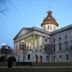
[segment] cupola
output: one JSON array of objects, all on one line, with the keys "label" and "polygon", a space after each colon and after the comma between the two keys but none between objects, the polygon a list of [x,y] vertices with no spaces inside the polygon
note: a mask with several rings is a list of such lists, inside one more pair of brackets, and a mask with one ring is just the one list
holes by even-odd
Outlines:
[{"label": "cupola", "polygon": [[52,15],[52,11],[48,10],[50,11],[47,12],[48,14],[46,18],[45,17],[41,25],[43,28],[44,29],[50,32],[51,32],[57,29],[58,25],[58,24],[55,19]]}]

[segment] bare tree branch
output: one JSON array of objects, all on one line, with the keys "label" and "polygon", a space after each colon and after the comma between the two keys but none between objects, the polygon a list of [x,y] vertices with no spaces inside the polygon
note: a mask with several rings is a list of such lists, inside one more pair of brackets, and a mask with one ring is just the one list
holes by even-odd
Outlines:
[{"label": "bare tree branch", "polygon": [[4,14],[5,16],[5,13],[4,13],[7,9],[8,8],[7,5],[8,0],[0,0],[0,13]]}]

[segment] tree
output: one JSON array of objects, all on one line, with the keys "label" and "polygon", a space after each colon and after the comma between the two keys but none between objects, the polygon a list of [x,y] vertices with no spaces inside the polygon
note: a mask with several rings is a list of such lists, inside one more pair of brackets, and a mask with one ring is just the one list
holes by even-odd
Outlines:
[{"label": "tree", "polygon": [[0,62],[4,62],[6,60],[6,56],[1,56],[0,58]]},{"label": "tree", "polygon": [[0,13],[4,14],[4,13],[7,9],[7,5],[6,7],[8,0],[0,0]]},{"label": "tree", "polygon": [[10,46],[4,46],[4,44],[1,48],[1,54],[12,54],[12,50]]}]

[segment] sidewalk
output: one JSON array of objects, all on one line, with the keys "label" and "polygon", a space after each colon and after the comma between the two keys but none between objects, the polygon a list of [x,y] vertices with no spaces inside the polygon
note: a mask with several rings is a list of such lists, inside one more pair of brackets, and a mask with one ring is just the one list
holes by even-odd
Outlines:
[{"label": "sidewalk", "polygon": [[14,66],[11,68],[6,67],[8,66],[0,66],[0,72],[72,72],[72,66],[43,66],[45,67],[41,66],[43,67],[39,66],[33,66],[35,67],[31,66]]},{"label": "sidewalk", "polygon": [[[72,66],[12,66],[12,68],[47,68],[51,69],[64,68],[71,68],[72,70]],[[0,68],[9,68],[6,66],[0,66]]]}]

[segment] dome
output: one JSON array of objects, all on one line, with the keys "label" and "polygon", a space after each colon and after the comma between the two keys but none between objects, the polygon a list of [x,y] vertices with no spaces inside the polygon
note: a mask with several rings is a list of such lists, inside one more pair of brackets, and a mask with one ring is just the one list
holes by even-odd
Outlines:
[{"label": "dome", "polygon": [[52,11],[49,10],[47,13],[48,13],[48,16],[45,18],[44,19],[42,24],[40,25],[42,26],[48,24],[52,24],[58,26],[58,24],[55,19],[52,15]]}]

